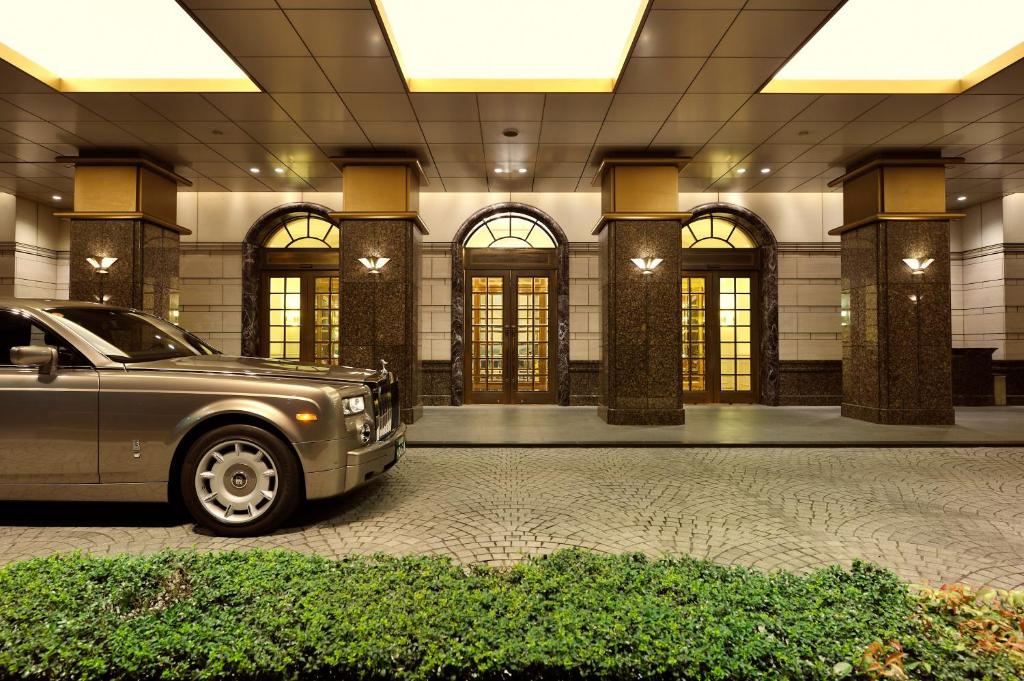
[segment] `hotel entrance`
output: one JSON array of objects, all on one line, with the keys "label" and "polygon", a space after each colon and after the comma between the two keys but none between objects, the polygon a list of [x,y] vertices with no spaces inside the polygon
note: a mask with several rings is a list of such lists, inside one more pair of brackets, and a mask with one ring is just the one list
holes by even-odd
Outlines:
[{"label": "hotel entrance", "polygon": [[463,344],[462,388],[465,404],[556,404],[559,396],[557,327],[560,249],[549,229],[537,218],[525,213],[510,211],[491,215],[479,223],[468,235],[461,250],[464,283],[462,332]]},{"label": "hotel entrance", "polygon": [[725,216],[711,214],[683,226],[682,241],[684,270],[680,288],[682,315],[682,378],[685,402],[690,403],[753,403],[758,401],[760,292],[758,275],[759,253],[753,240],[737,223]]}]

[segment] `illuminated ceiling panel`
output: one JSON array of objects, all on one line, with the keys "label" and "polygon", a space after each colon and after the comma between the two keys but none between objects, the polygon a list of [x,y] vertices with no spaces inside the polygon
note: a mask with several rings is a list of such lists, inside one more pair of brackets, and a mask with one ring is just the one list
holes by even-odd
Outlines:
[{"label": "illuminated ceiling panel", "polygon": [[241,70],[174,0],[30,0],[4,3],[0,32],[0,57],[56,89],[64,92],[175,91],[258,91],[258,87]]},{"label": "illuminated ceiling panel", "polygon": [[515,2],[504,0],[374,0],[410,90],[416,92],[612,92],[647,6],[648,0],[522,0]]},{"label": "illuminated ceiling panel", "polygon": [[1024,56],[1024,2],[1017,0],[849,0],[797,53],[764,88],[763,92],[815,93],[961,93]]}]

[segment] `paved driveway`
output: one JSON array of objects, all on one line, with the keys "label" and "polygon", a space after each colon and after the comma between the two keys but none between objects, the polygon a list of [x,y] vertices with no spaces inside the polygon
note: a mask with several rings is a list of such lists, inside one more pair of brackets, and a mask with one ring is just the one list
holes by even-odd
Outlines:
[{"label": "paved driveway", "polygon": [[885,565],[913,581],[960,581],[1004,587],[1024,587],[1024,449],[620,449],[450,449],[413,449],[386,477],[347,497],[309,506],[293,525],[271,536],[246,540],[223,539],[202,534],[168,506],[0,503],[0,562],[79,548],[97,554],[152,552],[166,547],[207,549],[283,547],[335,557],[351,552],[441,553],[463,562],[509,563],[527,555],[576,545],[604,552],[687,553],[725,563],[801,570],[860,557]]}]

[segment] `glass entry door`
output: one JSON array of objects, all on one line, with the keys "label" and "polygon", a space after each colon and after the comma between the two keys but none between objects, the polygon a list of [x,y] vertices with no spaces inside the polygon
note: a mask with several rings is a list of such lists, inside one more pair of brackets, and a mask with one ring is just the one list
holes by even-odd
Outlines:
[{"label": "glass entry door", "polygon": [[270,272],[264,274],[262,291],[265,298],[262,325],[263,345],[269,358],[290,360],[307,364],[333,365],[338,363],[340,310],[340,278],[334,274],[312,271]]},{"label": "glass entry door", "polygon": [[553,273],[542,271],[466,271],[467,287],[465,345],[465,394],[467,403],[493,404],[554,403],[556,397],[554,360],[555,318],[553,306],[555,288]]},{"label": "glass entry door", "polygon": [[681,285],[682,309],[682,378],[685,402],[755,403],[757,374],[758,332],[756,317],[757,279],[753,272],[705,272],[685,272]]}]

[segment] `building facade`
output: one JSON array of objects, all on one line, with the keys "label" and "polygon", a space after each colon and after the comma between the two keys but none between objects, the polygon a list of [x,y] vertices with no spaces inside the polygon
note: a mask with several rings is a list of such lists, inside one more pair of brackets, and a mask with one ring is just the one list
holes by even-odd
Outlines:
[{"label": "building facade", "polygon": [[[396,343],[395,335],[410,336],[421,404],[507,403],[600,404],[602,361],[625,382],[641,375],[678,384],[680,402],[749,402],[785,405],[835,405],[843,402],[843,278],[840,237],[828,232],[844,222],[842,193],[752,194],[679,194],[679,212],[689,215],[667,230],[677,234],[678,254],[659,254],[673,270],[671,286],[640,273],[633,284],[614,289],[601,254],[601,193],[423,193],[419,197],[419,215],[426,230],[408,243],[408,280],[414,284],[413,309],[399,311],[384,299],[373,323],[383,345]],[[369,325],[364,300],[344,296],[346,270],[361,277],[359,258],[383,256],[365,241],[344,239],[360,228],[335,217],[343,205],[342,193],[177,192],[177,222],[191,233],[182,234],[173,312],[179,323],[225,351],[319,362],[341,355],[346,319]],[[956,404],[992,404],[1004,389],[1010,404],[1024,401],[1024,198],[1018,193],[970,207],[963,218],[950,223],[948,255],[950,270],[948,314],[953,357],[949,370]],[[0,296],[68,298],[72,247],[70,220],[54,217],[51,207],[0,193]],[[637,316],[643,303],[677,295],[680,317]],[[637,365],[631,340],[649,334],[643,368]],[[391,313],[410,317],[406,325],[391,324]],[[620,307],[608,307],[608,296],[619,295]],[[621,335],[609,356],[611,333]]]}]

